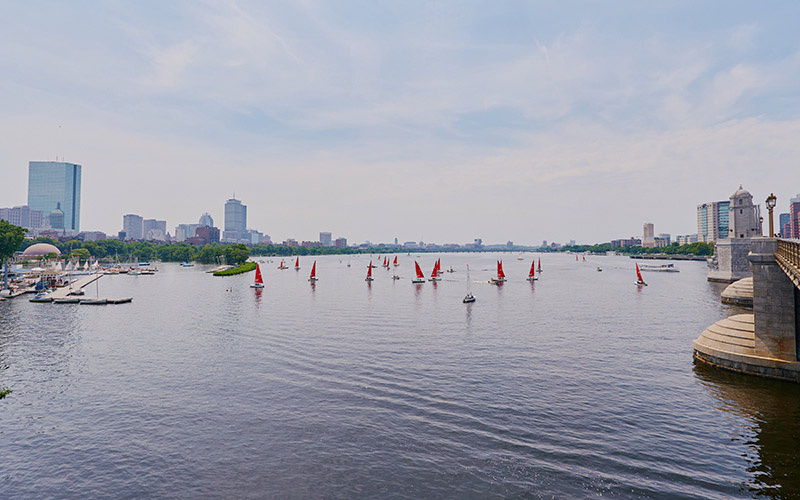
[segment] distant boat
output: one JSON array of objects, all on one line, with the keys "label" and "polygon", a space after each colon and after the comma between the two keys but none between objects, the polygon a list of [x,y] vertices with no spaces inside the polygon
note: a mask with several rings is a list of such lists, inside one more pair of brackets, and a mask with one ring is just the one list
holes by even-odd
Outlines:
[{"label": "distant boat", "polygon": [[425,278],[423,273],[418,263],[415,261],[416,274],[416,278],[412,279],[412,283],[425,283]]},{"label": "distant boat", "polygon": [[502,261],[498,259],[497,264],[497,273],[496,277],[490,279],[490,283],[498,285],[503,283],[507,281],[502,267]]},{"label": "distant boat", "polygon": [[531,282],[537,280],[538,278],[534,275],[536,274],[535,267],[535,261],[532,261],[531,267],[529,273],[527,280]]},{"label": "distant boat", "polygon": [[577,255],[575,255],[575,260],[578,261],[579,260]]},{"label": "distant boat", "polygon": [[299,255],[296,259],[295,268],[295,270],[300,270],[299,259]]},{"label": "distant boat", "polygon": [[393,265],[394,267],[398,267],[399,266],[398,261],[397,255],[396,257],[395,255]]},{"label": "distant boat", "polygon": [[584,254],[582,257],[582,258],[584,262],[586,261],[585,256]]},{"label": "distant boat", "polygon": [[372,268],[374,267],[372,263],[372,261],[370,261],[368,268],[367,277],[366,275],[365,281],[370,282],[374,281],[374,279],[372,276]]},{"label": "distant boat", "polygon": [[635,284],[639,286],[647,286],[647,282],[646,284],[643,279],[639,268],[638,263],[636,263],[637,282]]},{"label": "distant boat", "polygon": [[666,264],[658,265],[648,265],[644,264],[640,267],[641,271],[662,272],[679,272],[679,269],[675,267],[675,265],[671,263]]},{"label": "distant boat", "polygon": [[472,303],[476,301],[476,299],[474,295],[470,292],[464,297],[463,302],[464,303]]},{"label": "distant boat", "polygon": [[316,261],[314,261],[311,272],[309,280],[311,283],[315,283],[318,279],[316,276]]},{"label": "distant boat", "polygon": [[438,258],[436,264],[436,269],[437,277],[440,277],[443,273],[441,269],[441,265],[440,258]]},{"label": "distant boat", "polygon": [[181,265],[181,267],[193,267],[194,265],[194,263],[188,262],[183,262],[179,265]]},{"label": "distant boat", "polygon": [[439,263],[438,259],[434,265],[431,276],[429,280],[429,281],[434,282],[440,281],[441,279],[439,276],[439,268],[438,270],[439,264]]},{"label": "distant boat", "polygon": [[540,259],[539,257],[538,262],[537,272],[540,273],[542,272],[541,261],[541,257]]},{"label": "distant boat", "polygon": [[282,259],[279,267],[277,268],[283,270],[288,269],[288,265],[287,267],[286,265],[283,259]]},{"label": "distant boat", "polygon": [[602,272],[602,268],[598,266],[596,270],[599,272]]},{"label": "distant boat", "polygon": [[518,260],[522,261],[523,260],[524,260],[523,254],[521,253],[520,253],[517,259]]},{"label": "distant boat", "polygon": [[257,263],[255,279],[254,283],[249,286],[252,288],[258,288],[256,289],[264,288],[263,280],[259,264]]}]

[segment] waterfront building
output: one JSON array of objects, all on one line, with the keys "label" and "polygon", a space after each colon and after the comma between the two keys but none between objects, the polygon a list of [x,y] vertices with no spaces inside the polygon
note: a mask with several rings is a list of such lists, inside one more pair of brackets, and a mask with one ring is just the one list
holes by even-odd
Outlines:
[{"label": "waterfront building", "polygon": [[5,220],[14,225],[30,229],[38,229],[42,227],[44,223],[44,215],[42,211],[37,210],[33,210],[27,205],[17,206],[11,208],[0,208],[0,219]]},{"label": "waterfront building", "polygon": [[696,234],[692,234],[694,235],[678,236],[677,235],[676,240],[679,245],[685,245],[695,243],[699,242],[698,241],[698,235]]},{"label": "waterfront building", "polygon": [[80,229],[81,177],[81,165],[63,162],[50,162],[29,161],[28,200],[27,206],[32,210],[36,210],[48,214],[60,205],[59,210],[63,211],[64,217],[63,229],[78,233]]},{"label": "waterfront building", "polygon": [[646,221],[643,225],[643,231],[642,246],[644,247],[651,248],[656,246],[654,236],[654,225]]},{"label": "waterfront building", "polygon": [[728,238],[720,239],[715,242],[715,251],[712,263],[712,270],[708,276],[708,281],[725,282],[731,282],[752,276],[747,256],[749,252],[751,239],[761,234],[760,208],[753,204],[753,196],[740,185],[739,189],[732,194],[729,200],[729,223]]},{"label": "waterfront building", "polygon": [[795,198],[790,199],[789,214],[789,220],[788,224],[789,226],[786,238],[800,239],[800,193]]},{"label": "waterfront building", "polygon": [[203,213],[199,220],[199,226],[214,227],[214,223],[213,219],[210,214],[206,213]]},{"label": "waterfront building", "polygon": [[211,243],[216,243],[220,241],[220,232],[218,227],[200,226],[195,229],[195,235],[185,239],[186,242],[193,245],[205,245]]},{"label": "waterfront building", "polygon": [[347,246],[347,239],[342,237],[336,239],[334,244],[335,248],[339,249],[346,248]]},{"label": "waterfront building", "polygon": [[319,235],[319,240],[322,246],[326,246],[327,247],[332,246],[332,236],[330,232],[320,232]]},{"label": "waterfront building", "polygon": [[247,207],[240,202],[242,201],[232,198],[226,201],[224,209],[225,217],[225,223],[222,237],[223,241],[237,242],[245,236],[247,221]]},{"label": "waterfront building", "polygon": [[612,240],[610,243],[612,248],[621,248],[633,246],[641,246],[642,240],[634,237],[627,239],[622,239]]},{"label": "waterfront building", "polygon": [[729,212],[730,200],[725,201],[711,202],[697,205],[697,213],[698,241],[708,243],[712,243],[720,239],[727,238],[729,230]]},{"label": "waterfront building", "polygon": [[127,214],[123,216],[123,230],[126,240],[142,240],[144,237],[143,228],[144,230],[144,220],[141,216],[134,214]]}]

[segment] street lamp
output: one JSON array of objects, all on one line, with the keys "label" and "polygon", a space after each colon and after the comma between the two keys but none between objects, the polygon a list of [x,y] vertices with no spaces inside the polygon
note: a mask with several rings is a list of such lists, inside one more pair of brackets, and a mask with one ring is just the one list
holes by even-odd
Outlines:
[{"label": "street lamp", "polygon": [[773,210],[776,205],[777,199],[772,192],[766,199],[766,205],[768,209],[769,215],[769,231],[770,237],[775,237],[774,231],[773,216]]}]

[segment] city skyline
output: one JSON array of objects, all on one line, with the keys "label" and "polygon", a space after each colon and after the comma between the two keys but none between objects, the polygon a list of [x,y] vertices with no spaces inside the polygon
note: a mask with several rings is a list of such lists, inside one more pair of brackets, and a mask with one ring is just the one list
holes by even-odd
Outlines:
[{"label": "city skyline", "polygon": [[[756,4],[585,5],[580,9],[554,4],[411,4],[402,9],[391,3],[329,5],[324,3],[278,4],[242,3],[59,5],[44,9],[28,4],[7,5],[0,55],[3,73],[0,129],[8,145],[0,153],[0,206],[25,205],[25,166],[31,161],[62,159],[83,165],[82,228],[116,234],[122,214],[147,212],[174,225],[193,221],[206,210],[222,221],[221,203],[233,192],[248,205],[248,225],[278,238],[314,239],[322,229],[358,241],[418,240],[465,243],[474,239],[535,245],[542,240],[596,242],[636,235],[645,219],[673,234],[696,233],[696,205],[726,198],[742,183],[759,205],[773,191],[781,213],[798,190],[795,159],[800,156],[797,83],[800,61],[795,24],[800,8],[795,2],[777,2],[766,9]],[[69,38],[58,35],[64,24],[74,27]],[[27,36],[31,25],[40,26],[38,37]]]}]

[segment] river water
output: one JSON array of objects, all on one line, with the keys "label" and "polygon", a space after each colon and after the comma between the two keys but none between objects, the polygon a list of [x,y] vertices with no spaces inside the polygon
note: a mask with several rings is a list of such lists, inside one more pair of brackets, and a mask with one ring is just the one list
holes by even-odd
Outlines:
[{"label": "river water", "polygon": [[[195,268],[160,263],[156,276],[106,276],[87,290],[105,296],[134,296],[132,304],[103,306],[36,304],[21,298],[0,303],[0,384],[15,391],[0,403],[0,497],[217,498],[688,498],[790,498],[800,493],[800,387],[718,371],[693,364],[691,342],[709,324],[739,311],[719,303],[719,287],[706,282],[705,262],[678,262],[681,273],[645,273],[649,287],[637,288],[632,259],[591,256],[577,263],[571,255],[540,254],[544,271],[533,285],[525,281],[532,254],[441,254],[443,269],[455,268],[438,284],[411,285],[415,257],[428,275],[437,255],[407,256],[399,256],[401,281],[390,280],[391,272],[378,267],[371,286],[364,281],[369,256],[317,257],[318,284],[311,286],[307,280],[313,258],[301,259],[302,270],[278,270],[275,259],[261,258],[265,290],[250,289],[253,274],[218,279]],[[496,258],[502,258],[509,281],[500,287],[488,284]],[[469,306],[460,301],[469,290],[478,300]]]}]

